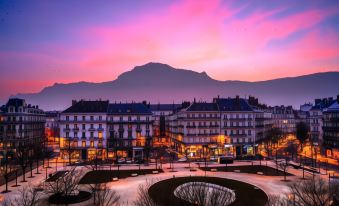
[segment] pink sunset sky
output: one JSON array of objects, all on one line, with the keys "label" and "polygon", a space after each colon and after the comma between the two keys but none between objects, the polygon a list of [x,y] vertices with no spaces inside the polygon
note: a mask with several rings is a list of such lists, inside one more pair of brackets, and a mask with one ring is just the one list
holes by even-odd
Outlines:
[{"label": "pink sunset sky", "polygon": [[174,67],[194,70],[199,72],[206,71],[208,75],[217,80],[233,80],[256,81],[328,71],[339,71],[339,1],[332,0],[316,1],[256,1],[205,1],[199,0],[179,1],[64,1],[0,1],[0,100],[5,101],[11,94],[37,92],[47,86],[57,83],[66,83],[83,81],[96,82],[110,81],[116,79],[119,74],[132,69],[135,65],[142,65],[151,62],[159,62],[168,64]]}]

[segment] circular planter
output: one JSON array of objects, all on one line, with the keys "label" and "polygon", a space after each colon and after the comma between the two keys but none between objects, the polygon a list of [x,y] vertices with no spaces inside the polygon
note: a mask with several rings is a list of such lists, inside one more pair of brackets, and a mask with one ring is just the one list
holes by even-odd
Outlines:
[{"label": "circular planter", "polygon": [[148,192],[153,201],[157,204],[167,206],[175,205],[188,206],[192,206],[196,204],[178,197],[175,193],[176,189],[182,185],[185,185],[185,183],[198,182],[202,182],[220,186],[232,190],[235,194],[235,200],[229,205],[234,206],[242,206],[246,205],[257,206],[265,206],[268,200],[268,197],[264,191],[257,187],[253,185],[243,182],[235,180],[223,178],[215,177],[207,177],[200,176],[196,177],[180,177],[168,179],[158,182],[154,184],[149,188]]}]

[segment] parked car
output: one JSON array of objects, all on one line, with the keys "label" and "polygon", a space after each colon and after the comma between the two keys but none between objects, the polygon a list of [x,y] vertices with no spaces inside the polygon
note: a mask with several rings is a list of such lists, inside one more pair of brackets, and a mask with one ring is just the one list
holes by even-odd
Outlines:
[{"label": "parked car", "polygon": [[119,161],[118,162],[119,164],[124,163],[126,162],[125,158],[121,158],[117,160]]}]

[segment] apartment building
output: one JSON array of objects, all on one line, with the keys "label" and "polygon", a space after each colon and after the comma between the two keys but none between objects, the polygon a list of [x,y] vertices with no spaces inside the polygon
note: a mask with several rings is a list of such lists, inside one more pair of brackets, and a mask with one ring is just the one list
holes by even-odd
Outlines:
[{"label": "apartment building", "polygon": [[323,125],[323,145],[326,151],[326,155],[329,157],[339,160],[339,95],[338,95],[336,100],[332,105],[328,107],[326,111],[323,112],[324,117],[323,120],[324,120]]},{"label": "apartment building", "polygon": [[215,98],[212,103],[194,101],[186,108],[181,109],[170,116],[170,136],[172,139],[174,148],[181,152],[189,153],[193,157],[199,157],[207,153],[211,156],[220,155],[252,155],[256,153],[256,141],[263,138],[264,132],[272,126],[271,121],[271,113],[254,106],[250,105],[248,100],[238,97],[234,98]]},{"label": "apartment building", "polygon": [[296,129],[296,122],[295,113],[292,107],[293,106],[286,106],[282,105],[280,106],[270,107],[269,110],[271,111],[272,115],[272,120],[273,126],[279,128],[285,135],[294,134]]},{"label": "apartment building", "polygon": [[14,156],[16,149],[20,146],[27,146],[31,147],[29,154],[34,154],[34,146],[42,146],[45,136],[45,113],[38,106],[34,106],[26,103],[25,99],[14,98],[10,98],[6,104],[1,107],[0,120],[0,153],[2,157],[5,152]]},{"label": "apartment building", "polygon": [[157,147],[158,146],[169,146],[171,141],[170,142],[169,133],[169,126],[170,126],[168,117],[174,113],[177,109],[181,107],[181,104],[162,104],[158,103],[160,104],[153,104],[149,105],[149,109],[150,109],[153,115],[153,146]]},{"label": "apartment building", "polygon": [[107,128],[109,132],[109,139],[108,151],[109,157],[116,157],[121,158],[121,157],[137,159],[143,159],[149,157],[152,145],[153,129],[153,124],[152,113],[146,104],[140,103],[116,103],[112,104],[109,104],[107,112]]},{"label": "apartment building", "polygon": [[103,159],[107,158],[107,151],[106,147],[107,139],[107,121],[106,121],[109,102],[107,101],[88,101],[82,100],[78,101],[72,100],[72,106],[60,113],[60,155],[62,159],[83,160],[88,160],[96,158]]}]

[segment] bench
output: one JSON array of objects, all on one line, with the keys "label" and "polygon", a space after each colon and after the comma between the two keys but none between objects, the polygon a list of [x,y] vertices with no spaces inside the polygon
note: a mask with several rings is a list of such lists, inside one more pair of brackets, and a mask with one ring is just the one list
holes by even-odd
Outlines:
[{"label": "bench", "polygon": [[213,168],[209,171],[213,172],[217,172],[217,169]]},{"label": "bench", "polygon": [[119,178],[115,177],[111,180],[116,181],[118,181],[118,179]]},{"label": "bench", "polygon": [[257,172],[258,175],[264,175],[264,173],[262,172]]},{"label": "bench", "polygon": [[156,170],[151,172],[154,174],[158,174],[160,172]]},{"label": "bench", "polygon": [[240,170],[234,170],[235,173],[240,173]]},{"label": "bench", "polygon": [[132,177],[135,177],[139,175],[136,173],[131,174]]}]

